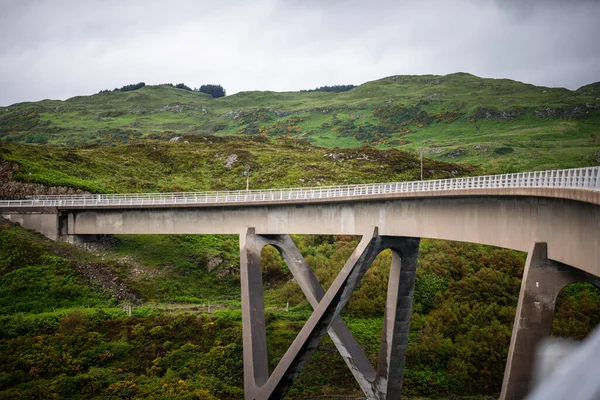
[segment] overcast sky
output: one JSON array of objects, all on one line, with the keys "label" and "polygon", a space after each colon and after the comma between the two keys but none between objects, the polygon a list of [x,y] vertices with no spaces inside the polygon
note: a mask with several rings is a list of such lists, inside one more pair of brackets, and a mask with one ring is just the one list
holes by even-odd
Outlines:
[{"label": "overcast sky", "polygon": [[397,74],[444,74],[461,71],[485,77],[508,78],[539,85],[575,88],[600,80],[600,0],[216,0],[212,1],[190,0],[0,0],[0,105],[45,99],[64,99],[78,95],[85,95],[141,81],[151,84],[182,82],[194,88],[206,83],[222,84],[229,94],[245,90],[296,90],[336,84],[357,84]]}]

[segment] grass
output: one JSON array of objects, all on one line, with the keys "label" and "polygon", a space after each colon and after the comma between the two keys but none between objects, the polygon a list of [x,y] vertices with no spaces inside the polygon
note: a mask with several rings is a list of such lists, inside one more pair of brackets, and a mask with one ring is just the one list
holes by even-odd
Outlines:
[{"label": "grass", "polygon": [[239,299],[239,277],[230,275],[218,277],[207,272],[207,264],[212,257],[224,260],[225,265],[219,265],[223,269],[232,260],[239,258],[237,239],[228,236],[190,235],[118,235],[119,242],[113,254],[106,254],[105,259],[128,257],[140,262],[139,275],[129,279],[129,286],[142,294],[144,298],[164,302],[203,304],[212,301],[221,304],[224,300]]},{"label": "grass", "polygon": [[[239,138],[208,138],[186,137],[190,143],[167,143],[69,148],[46,145],[42,147],[10,143],[3,144],[0,148],[0,159],[18,164],[20,169],[12,176],[18,181],[39,183],[50,186],[67,186],[97,193],[196,191],[246,189],[245,171],[250,167],[250,188],[254,189],[394,181],[416,179],[419,175],[419,160],[416,155],[396,150],[383,151],[367,147],[355,148],[343,151],[312,146],[308,143],[290,139],[273,139],[261,137]],[[481,173],[475,167],[429,160],[425,160],[425,178],[436,178]],[[227,166],[227,161],[230,156],[238,160]]]}]

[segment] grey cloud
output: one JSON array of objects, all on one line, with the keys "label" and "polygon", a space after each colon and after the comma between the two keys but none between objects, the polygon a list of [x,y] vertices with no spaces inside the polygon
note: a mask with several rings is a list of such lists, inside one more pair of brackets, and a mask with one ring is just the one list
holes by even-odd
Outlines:
[{"label": "grey cloud", "polygon": [[600,79],[599,3],[587,0],[561,1],[436,0],[412,1],[372,0],[368,1],[260,0],[249,2],[230,0],[216,2],[187,0],[161,1],[76,0],[20,1],[6,2],[0,16],[0,104],[47,98],[65,98],[141,81],[149,83],[182,82],[194,87],[209,82],[223,84],[230,94],[243,90],[295,90],[329,84],[359,83],[396,74],[441,74],[464,71],[487,77],[505,77],[542,85],[574,88]]}]

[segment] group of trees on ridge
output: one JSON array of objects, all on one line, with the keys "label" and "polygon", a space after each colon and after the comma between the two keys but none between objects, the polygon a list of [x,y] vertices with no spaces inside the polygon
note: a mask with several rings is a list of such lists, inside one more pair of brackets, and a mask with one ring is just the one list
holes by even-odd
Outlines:
[{"label": "group of trees on ridge", "polygon": [[[138,82],[140,83],[126,85],[121,87],[122,88],[116,88],[112,90],[114,92],[118,91],[123,92],[138,90],[139,89],[146,86],[145,82]],[[102,90],[98,93],[105,93],[110,92],[110,90],[106,89],[107,90]]]},{"label": "group of trees on ridge", "polygon": [[[226,95],[226,91],[221,85],[213,84],[206,84],[202,85],[198,88],[193,89],[183,83],[179,83],[174,85],[171,83],[166,83],[158,86],[168,86],[189,91],[195,91],[205,93],[210,95],[214,98],[224,97]],[[126,85],[119,88],[113,89],[113,92],[119,91],[122,92],[134,91],[146,86],[145,82],[138,82],[140,83]],[[110,92],[110,90],[102,90],[98,93],[103,93]]]},{"label": "group of trees on ridge", "polygon": [[167,83],[162,85],[164,85],[172,87],[189,91],[195,91],[205,93],[210,95],[214,98],[225,97],[226,93],[225,89],[221,85],[211,84],[207,84],[203,85],[198,88],[193,89],[183,83],[179,83],[175,85],[171,83]]},{"label": "group of trees on ridge", "polygon": [[330,86],[324,86],[318,87],[314,89],[302,90],[299,91],[301,92],[336,92],[336,93],[348,91],[357,87],[356,85],[334,85]]},{"label": "group of trees on ridge", "polygon": [[165,83],[158,86],[168,86],[176,88],[185,90],[192,91],[193,89],[183,83],[179,83],[175,85],[174,85],[171,83]]},{"label": "group of trees on ridge", "polygon": [[[221,85],[215,84],[205,84],[193,89],[183,83],[179,83],[174,85],[171,83],[165,83],[160,85],[191,91],[196,91],[208,94],[215,98],[225,97],[226,91]],[[300,92],[333,92],[338,93],[348,91],[357,87],[356,85],[337,85],[327,86],[328,85],[310,89],[300,90]],[[143,82],[138,82],[140,83],[126,85],[119,88],[112,89],[116,91],[124,92],[137,90],[147,85]],[[99,92],[102,93],[109,92],[109,90],[103,90]]]},{"label": "group of trees on ridge", "polygon": [[212,84],[207,84],[200,86],[200,88],[196,89],[197,91],[211,95],[214,98],[225,97],[226,93],[225,89],[220,85]]}]

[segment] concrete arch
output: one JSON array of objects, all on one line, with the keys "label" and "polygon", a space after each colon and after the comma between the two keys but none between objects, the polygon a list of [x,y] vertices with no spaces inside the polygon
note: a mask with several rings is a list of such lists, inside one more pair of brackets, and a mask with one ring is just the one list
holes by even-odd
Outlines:
[{"label": "concrete arch", "polygon": [[[573,282],[569,283],[565,285],[558,291],[555,302],[554,309],[553,317],[552,326],[550,333],[552,336],[556,336],[558,333],[558,337],[564,336],[557,332],[555,322],[557,322],[556,318],[559,311],[559,299],[564,295],[569,295],[565,293],[568,289],[570,291],[569,287],[575,286],[586,291],[592,291],[596,296],[600,296],[600,278],[594,277],[592,276],[586,277],[585,276]],[[580,286],[582,283],[587,285]],[[569,337],[568,333],[565,337]],[[572,337],[570,338],[577,339]]]},{"label": "concrete arch", "polygon": [[[249,399],[279,399],[284,395],[326,332],[327,332],[368,398],[378,400],[399,398],[401,392],[417,261],[419,239],[379,236],[376,227],[371,235],[365,234],[331,286],[325,291],[291,239],[289,235],[259,235],[250,227],[246,234],[240,236],[240,260],[244,335],[245,397]],[[314,311],[272,373],[268,374],[262,285],[260,262],[261,249],[270,244],[280,251],[298,284],[306,296]],[[364,352],[339,315],[354,290],[376,257],[385,249],[392,249],[392,255],[383,330],[377,370],[373,368]]]}]

